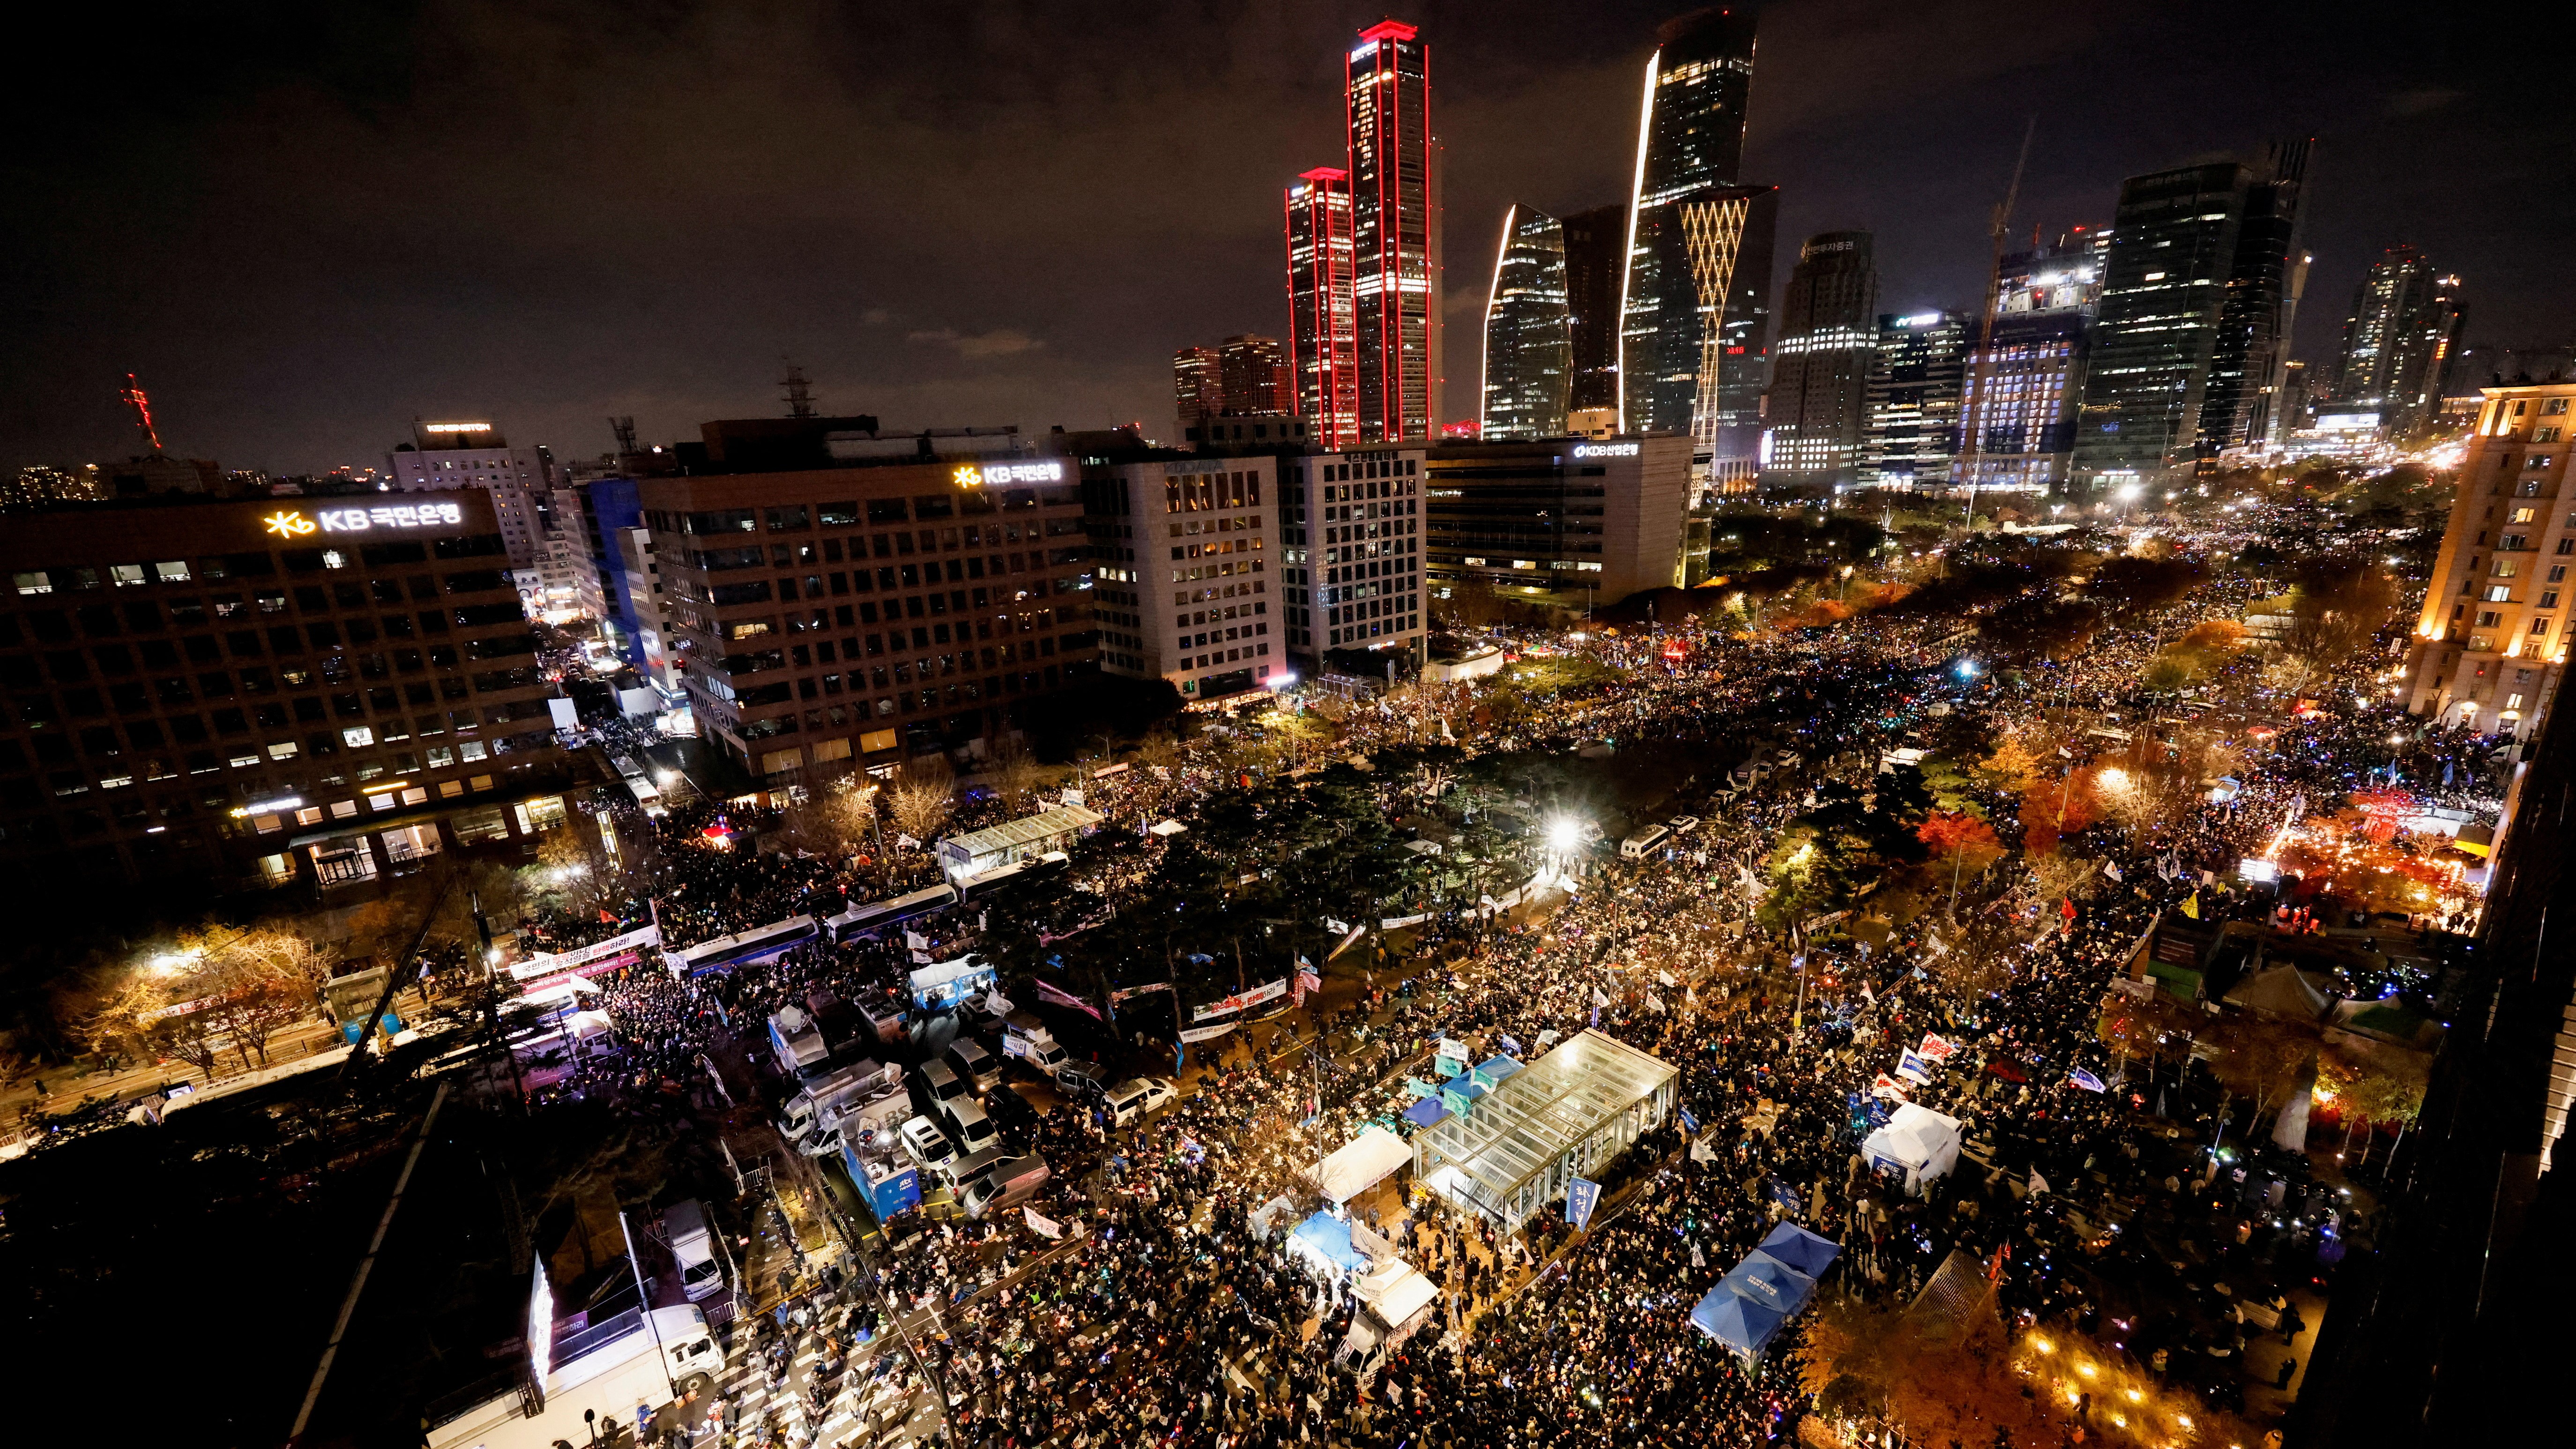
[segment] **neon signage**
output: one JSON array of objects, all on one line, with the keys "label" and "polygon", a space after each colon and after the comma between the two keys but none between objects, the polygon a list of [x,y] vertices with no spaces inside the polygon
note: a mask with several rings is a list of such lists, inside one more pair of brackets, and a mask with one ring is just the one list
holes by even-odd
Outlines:
[{"label": "neon signage", "polygon": [[1578,458],[1635,457],[1641,455],[1641,443],[1604,443],[1600,444],[1577,444],[1573,454]]},{"label": "neon signage", "polygon": [[953,481],[961,486],[973,486],[1021,483],[1061,482],[1064,468],[1060,461],[1045,461],[983,465],[960,465],[952,474]]}]

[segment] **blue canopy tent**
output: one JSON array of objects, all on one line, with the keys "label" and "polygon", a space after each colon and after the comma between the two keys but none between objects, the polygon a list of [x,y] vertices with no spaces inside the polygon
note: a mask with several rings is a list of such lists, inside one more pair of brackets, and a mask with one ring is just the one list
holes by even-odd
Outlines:
[{"label": "blue canopy tent", "polygon": [[1805,1305],[1815,1289],[1815,1280],[1767,1253],[1758,1251],[1750,1254],[1721,1280],[1720,1287],[1729,1288],[1750,1300],[1784,1315],[1794,1315]]},{"label": "blue canopy tent", "polygon": [[1786,1320],[1786,1316],[1749,1300],[1722,1283],[1711,1290],[1691,1312],[1690,1322],[1707,1336],[1748,1358],[1759,1354]]},{"label": "blue canopy tent", "polygon": [[1522,1063],[1507,1055],[1498,1054],[1475,1066],[1474,1072],[1490,1085],[1497,1085],[1504,1079],[1522,1069]]},{"label": "blue canopy tent", "polygon": [[1452,1115],[1437,1098],[1425,1097],[1414,1102],[1402,1115],[1403,1119],[1418,1128],[1429,1128]]},{"label": "blue canopy tent", "polygon": [[1327,1211],[1318,1211],[1307,1218],[1292,1232],[1290,1243],[1292,1251],[1302,1251],[1333,1271],[1343,1272],[1365,1271],[1369,1260],[1352,1246],[1350,1224]]},{"label": "blue canopy tent", "polygon": [[1840,1255],[1839,1245],[1793,1223],[1784,1222],[1777,1226],[1759,1246],[1758,1252],[1765,1253],[1812,1279],[1821,1277],[1826,1268]]}]

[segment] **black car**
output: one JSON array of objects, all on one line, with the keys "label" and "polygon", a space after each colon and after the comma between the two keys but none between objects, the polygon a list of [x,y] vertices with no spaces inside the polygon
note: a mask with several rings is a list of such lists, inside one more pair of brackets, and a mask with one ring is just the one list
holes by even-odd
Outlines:
[{"label": "black car", "polygon": [[989,1093],[984,1100],[987,1115],[1003,1138],[1016,1142],[1029,1142],[1042,1123],[1034,1107],[1012,1087],[1005,1085]]}]

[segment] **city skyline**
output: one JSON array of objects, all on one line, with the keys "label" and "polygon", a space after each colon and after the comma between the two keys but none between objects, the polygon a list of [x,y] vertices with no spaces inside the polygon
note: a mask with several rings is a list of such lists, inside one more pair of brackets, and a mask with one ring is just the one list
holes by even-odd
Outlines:
[{"label": "city skyline", "polygon": [[[636,416],[648,441],[684,436],[700,417],[772,413],[781,356],[805,365],[826,411],[876,413],[898,428],[986,421],[1094,426],[1166,413],[1170,349],[1185,338],[1284,331],[1275,185],[1336,148],[1345,43],[1376,11],[1208,20],[1148,6],[1116,13],[1082,37],[1037,37],[990,17],[890,37],[924,55],[920,76],[886,76],[828,20],[790,10],[722,27],[684,11],[653,37],[606,25],[624,70],[542,91],[508,60],[569,38],[543,21],[466,6],[403,25],[369,20],[233,66],[203,94],[114,118],[71,107],[35,119],[10,167],[32,212],[53,220],[15,243],[26,299],[10,314],[7,464],[112,462],[135,449],[115,388],[133,370],[152,393],[170,452],[285,473],[372,464],[413,415],[508,415],[517,434],[573,458],[608,449],[607,416]],[[2323,138],[2307,231],[2319,297],[2341,299],[2389,245],[2415,244],[2470,280],[2475,343],[2547,346],[2571,329],[2576,296],[2543,268],[2567,201],[2512,156],[2449,164],[2513,88],[2490,75],[2472,91],[2442,32],[2389,58],[2287,13],[2227,21],[2281,73],[2152,73],[2221,13],[2191,7],[2148,18],[2050,12],[2000,44],[1947,42],[1971,8],[1892,19],[1853,6],[1766,9],[1744,172],[1782,185],[1780,236],[1866,226],[1878,235],[1889,310],[1974,305],[1986,263],[1983,225],[2030,112],[2041,118],[2016,229],[2107,220],[2120,179],[2295,133]],[[1674,7],[1636,5],[1568,17],[1510,7],[1401,14],[1437,46],[1449,267],[1472,277],[1510,199],[1562,216],[1618,200],[1634,157],[1637,72]],[[1441,421],[1474,416],[1473,334],[1482,288],[1449,286]],[[1151,96],[1204,97],[1211,72],[1237,82],[1187,138],[1164,135]],[[2010,97],[1970,117],[1921,107],[1942,85],[2003,80]],[[2330,362],[2341,320],[2331,302],[2299,316],[2296,356]],[[1095,180],[1151,164],[1167,194],[1121,208]],[[811,42],[753,109],[733,114],[790,41]],[[995,146],[1035,138],[1054,164],[997,170]],[[203,35],[206,69],[252,56],[243,37]],[[962,145],[920,120],[933,107],[964,118]],[[2514,116],[2535,141],[2563,121]],[[1141,86],[1137,100],[1102,105],[1112,84]],[[2118,53],[2134,67],[2072,64]]]}]

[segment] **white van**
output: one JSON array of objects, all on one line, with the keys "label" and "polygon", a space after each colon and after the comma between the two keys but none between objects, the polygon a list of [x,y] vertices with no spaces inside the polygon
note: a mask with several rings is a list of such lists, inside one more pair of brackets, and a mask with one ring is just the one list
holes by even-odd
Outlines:
[{"label": "white van", "polygon": [[724,1286],[722,1267],[702,1203],[692,1198],[674,1205],[663,1214],[663,1226],[679,1273],[684,1295],[693,1302],[719,1293]]},{"label": "white van", "polygon": [[970,1155],[998,1144],[997,1131],[979,1103],[974,1098],[962,1096],[939,1104],[940,1123],[960,1153]]},{"label": "white van", "polygon": [[1636,860],[1646,858],[1671,835],[1671,831],[1663,825],[1653,825],[1630,836],[1621,843],[1620,854],[1624,859]]}]

